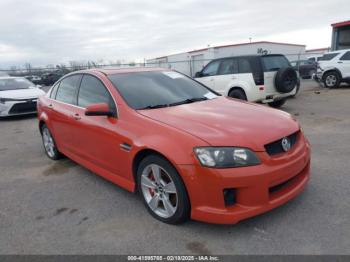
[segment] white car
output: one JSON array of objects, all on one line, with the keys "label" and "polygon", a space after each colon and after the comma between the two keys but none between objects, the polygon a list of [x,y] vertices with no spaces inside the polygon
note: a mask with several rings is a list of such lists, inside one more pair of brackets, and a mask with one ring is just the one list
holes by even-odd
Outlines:
[{"label": "white car", "polygon": [[198,81],[223,95],[231,97],[255,102],[266,103],[274,107],[279,107],[283,105],[288,97],[294,96],[299,89],[300,83],[299,76],[295,69],[292,68],[287,58],[283,55],[274,55],[264,55],[260,56],[256,55],[221,58],[213,60],[204,67],[202,71],[196,73],[195,78]]},{"label": "white car", "polygon": [[317,78],[323,82],[326,87],[330,88],[334,88],[338,87],[343,82],[350,83],[350,49],[345,50],[341,50],[330,52],[324,55],[319,59],[317,69]]},{"label": "white car", "polygon": [[37,109],[36,104],[38,97],[45,94],[45,92],[26,79],[21,77],[0,77],[0,117],[3,117],[15,115],[31,114],[36,113]]}]

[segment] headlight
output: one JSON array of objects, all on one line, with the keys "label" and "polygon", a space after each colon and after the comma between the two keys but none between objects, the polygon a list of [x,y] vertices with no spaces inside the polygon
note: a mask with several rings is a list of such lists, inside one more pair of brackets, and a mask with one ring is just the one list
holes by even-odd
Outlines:
[{"label": "headlight", "polygon": [[199,148],[194,148],[194,152],[202,165],[207,167],[220,168],[239,167],[256,165],[260,164],[260,161],[254,152],[250,150],[245,148],[231,147],[197,147]]}]

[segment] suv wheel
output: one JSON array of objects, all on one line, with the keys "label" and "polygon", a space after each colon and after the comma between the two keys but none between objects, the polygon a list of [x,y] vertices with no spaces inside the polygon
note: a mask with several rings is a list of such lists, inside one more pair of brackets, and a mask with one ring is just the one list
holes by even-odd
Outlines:
[{"label": "suv wheel", "polygon": [[228,95],[229,97],[238,99],[243,100],[245,100],[246,102],[247,98],[246,95],[244,91],[240,89],[234,89],[230,91]]},{"label": "suv wheel", "polygon": [[279,108],[283,105],[285,104],[286,100],[287,99],[282,99],[280,100],[279,100],[268,103],[269,105],[270,106],[275,108]]},{"label": "suv wheel", "polygon": [[326,73],[323,78],[324,85],[328,88],[335,88],[339,87],[340,83],[340,76],[337,72],[333,71]]},{"label": "suv wheel", "polygon": [[138,190],[142,196],[144,204],[151,215],[161,221],[170,224],[176,224],[184,222],[190,217],[190,203],[185,186],[180,176],[174,167],[165,159],[157,155],[150,155],[141,161],[137,171]]}]

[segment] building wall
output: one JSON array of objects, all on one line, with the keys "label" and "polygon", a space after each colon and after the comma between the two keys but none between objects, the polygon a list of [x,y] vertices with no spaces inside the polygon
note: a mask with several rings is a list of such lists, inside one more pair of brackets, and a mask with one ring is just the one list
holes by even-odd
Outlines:
[{"label": "building wall", "polygon": [[200,71],[205,65],[213,59],[231,56],[266,54],[283,54],[291,61],[293,60],[306,59],[305,52],[305,46],[297,45],[278,44],[266,42],[260,42],[256,43],[236,45],[216,47],[199,50],[195,50],[187,53],[183,53],[172,55],[166,57],[166,64],[160,64],[156,61],[164,61],[164,58],[147,60],[147,63],[162,67],[174,69],[191,76],[194,76],[196,72]]}]

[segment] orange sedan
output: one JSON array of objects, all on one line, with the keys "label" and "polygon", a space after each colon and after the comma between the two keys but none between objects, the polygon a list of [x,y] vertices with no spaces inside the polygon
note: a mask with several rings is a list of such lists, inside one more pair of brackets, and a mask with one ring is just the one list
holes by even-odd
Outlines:
[{"label": "orange sedan", "polygon": [[182,222],[190,218],[211,223],[232,224],[249,217],[268,211],[290,200],[302,192],[310,177],[310,146],[298,123],[287,113],[259,105],[223,97],[198,82],[178,72],[162,69],[139,68],[137,69],[97,69],[74,72],[61,78],[45,96],[41,97],[38,102],[39,126],[46,154],[53,160],[57,160],[63,155],[116,184],[132,192],[139,192],[147,209],[156,219],[173,224]]}]

